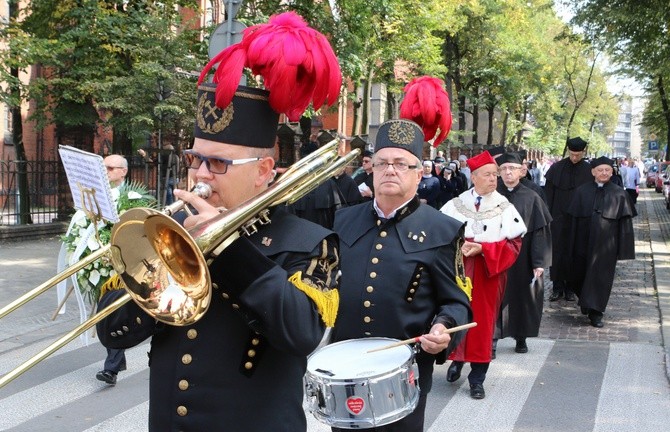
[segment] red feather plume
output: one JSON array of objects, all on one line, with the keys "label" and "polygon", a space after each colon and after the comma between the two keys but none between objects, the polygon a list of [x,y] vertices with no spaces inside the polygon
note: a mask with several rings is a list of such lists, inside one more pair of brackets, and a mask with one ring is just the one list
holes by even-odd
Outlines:
[{"label": "red feather plume", "polygon": [[446,138],[450,131],[452,120],[449,97],[444,88],[444,81],[438,78],[427,76],[412,79],[404,88],[405,96],[400,106],[400,117],[405,119],[414,121],[422,127],[426,142],[435,137],[439,128],[439,134],[432,144],[435,148]]},{"label": "red feather plume", "polygon": [[316,110],[325,105],[332,105],[339,96],[342,79],[339,63],[326,37],[308,26],[302,17],[292,11],[270,17],[269,23],[256,25],[245,29],[240,43],[228,47],[211,60],[202,71],[198,83],[202,82],[215,64],[219,64],[212,80],[217,83],[216,96],[216,105],[223,109],[231,102],[245,66],[250,68],[253,74],[262,76],[265,88],[270,92],[269,103],[276,112],[285,113],[291,121],[297,121],[311,102]]}]

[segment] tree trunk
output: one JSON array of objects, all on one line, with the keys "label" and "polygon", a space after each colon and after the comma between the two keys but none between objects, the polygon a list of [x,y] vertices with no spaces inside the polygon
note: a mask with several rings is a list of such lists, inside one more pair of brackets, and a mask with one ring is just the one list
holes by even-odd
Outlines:
[{"label": "tree trunk", "polygon": [[501,135],[501,139],[499,145],[500,145],[504,146],[506,141],[506,136],[508,127],[509,115],[509,111],[505,111],[505,115],[504,116],[502,130]]},{"label": "tree trunk", "polygon": [[487,108],[488,114],[488,124],[487,137],[486,144],[487,146],[491,146],[493,144],[492,140],[493,134],[493,123],[495,111],[495,106],[490,106]]},{"label": "tree trunk", "polygon": [[668,100],[668,96],[665,90],[664,86],[663,77],[659,74],[657,82],[657,86],[663,110],[664,117],[666,121],[666,129],[667,133],[666,140],[666,151],[664,157],[664,161],[670,161],[670,104]]},{"label": "tree trunk", "polygon": [[[18,224],[31,224],[33,223],[30,211],[30,197],[27,170],[27,159],[23,139],[22,119],[21,110],[21,95],[20,84],[11,85],[9,90],[12,95],[13,100],[19,101],[17,105],[10,108],[13,130],[12,135],[16,154],[17,172],[17,187],[18,193],[17,197],[18,219]],[[18,1],[9,1],[8,4],[10,20],[18,20],[18,14],[19,10]],[[18,83],[19,77],[19,72],[18,68],[11,68],[10,73]],[[13,51],[12,45],[10,45],[10,52]]]},{"label": "tree trunk", "polygon": [[[473,104],[473,108],[472,113],[473,119],[472,128],[473,136],[472,138],[473,146],[479,144],[478,132],[479,116],[479,104],[476,99]],[[473,89],[473,94],[479,96],[479,87],[475,86]]]}]

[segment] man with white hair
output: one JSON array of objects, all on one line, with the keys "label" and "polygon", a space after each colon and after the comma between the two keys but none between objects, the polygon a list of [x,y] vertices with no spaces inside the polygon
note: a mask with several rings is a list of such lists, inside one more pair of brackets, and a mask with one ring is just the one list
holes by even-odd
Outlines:
[{"label": "man with white hair", "polygon": [[447,374],[447,381],[454,382],[460,378],[462,368],[465,362],[470,362],[472,369],[468,377],[471,397],[475,399],[483,399],[485,395],[483,384],[492,356],[492,348],[494,329],[505,287],[507,270],[517,259],[521,246],[521,238],[526,232],[526,227],[516,208],[504,197],[496,191],[498,176],[498,166],[489,151],[484,152],[468,160],[473,187],[445,204],[441,211],[449,216],[465,223],[465,242],[461,248],[466,276],[471,279],[473,288],[471,305],[473,312],[473,319],[478,325],[467,333],[464,340],[449,357],[452,361]]}]

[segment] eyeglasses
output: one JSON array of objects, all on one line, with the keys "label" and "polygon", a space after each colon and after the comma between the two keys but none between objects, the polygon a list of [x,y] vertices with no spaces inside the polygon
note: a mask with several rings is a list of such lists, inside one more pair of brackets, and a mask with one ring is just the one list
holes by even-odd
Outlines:
[{"label": "eyeglasses", "polygon": [[398,162],[390,163],[385,161],[381,161],[373,164],[373,170],[380,172],[386,171],[389,166],[392,166],[396,172],[405,172],[411,169],[416,169],[418,165],[410,165],[406,162]]},{"label": "eyeglasses", "polygon": [[500,172],[509,171],[514,171],[522,169],[522,167],[512,166],[506,166],[504,167],[500,167],[499,170]]},{"label": "eyeglasses", "polygon": [[208,171],[213,174],[226,174],[229,165],[240,165],[261,160],[262,158],[258,157],[238,159],[229,159],[213,157],[207,157],[191,150],[186,150],[183,152],[188,168],[196,170],[199,169],[203,162],[204,162]]}]

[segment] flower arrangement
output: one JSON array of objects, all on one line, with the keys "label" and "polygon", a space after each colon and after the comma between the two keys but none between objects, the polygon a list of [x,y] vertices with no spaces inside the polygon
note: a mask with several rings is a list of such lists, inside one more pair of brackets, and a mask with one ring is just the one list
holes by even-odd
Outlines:
[{"label": "flower arrangement", "polygon": [[[99,221],[98,228],[100,243],[97,241],[92,223],[80,210],[73,216],[74,220],[68,233],[61,237],[69,253],[84,249],[77,259],[84,258],[102,246],[109,243],[113,224]],[[104,257],[78,271],[76,275],[80,290],[84,298],[91,304],[97,303],[100,295],[100,290],[104,283],[116,273],[108,259]],[[129,182],[112,189],[112,197],[116,203],[117,211],[119,215],[132,208],[143,207],[156,208],[156,199],[149,194],[148,190],[138,182]]]}]

